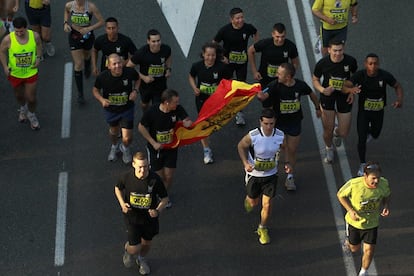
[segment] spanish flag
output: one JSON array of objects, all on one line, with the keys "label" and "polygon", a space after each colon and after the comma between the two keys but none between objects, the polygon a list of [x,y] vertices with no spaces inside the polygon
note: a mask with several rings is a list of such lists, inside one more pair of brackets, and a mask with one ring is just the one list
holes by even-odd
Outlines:
[{"label": "spanish flag", "polygon": [[189,128],[185,128],[182,124],[182,122],[177,123],[175,128],[173,142],[162,147],[165,148],[174,148],[196,142],[206,137],[219,130],[233,118],[236,114],[238,112],[245,108],[253,99],[256,94],[261,91],[261,87],[259,83],[249,84],[243,82],[232,80],[227,80],[223,79],[219,84],[215,92],[207,99],[199,113],[197,120]]}]

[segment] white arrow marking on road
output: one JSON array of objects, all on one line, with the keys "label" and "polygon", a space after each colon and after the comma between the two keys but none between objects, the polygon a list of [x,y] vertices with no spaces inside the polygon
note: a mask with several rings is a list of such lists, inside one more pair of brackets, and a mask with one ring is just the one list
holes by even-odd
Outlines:
[{"label": "white arrow marking on road", "polygon": [[186,58],[187,57],[192,41],[202,8],[204,0],[193,0],[189,1],[177,0],[157,0],[157,1],[175,36]]}]

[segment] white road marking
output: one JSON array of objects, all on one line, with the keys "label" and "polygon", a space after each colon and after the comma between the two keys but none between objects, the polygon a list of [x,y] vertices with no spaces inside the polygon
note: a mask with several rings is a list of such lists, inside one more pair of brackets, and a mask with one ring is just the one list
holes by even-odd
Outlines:
[{"label": "white road marking", "polygon": [[[325,145],[323,139],[323,131],[321,122],[316,116],[315,112],[311,112],[317,140],[319,148],[321,149],[321,160],[324,170],[325,178],[334,215],[339,241],[340,248],[342,252],[342,243],[345,237],[345,224],[342,209],[337,199],[336,194],[338,186],[333,171],[332,166],[324,163],[324,153]],[[305,81],[312,87],[311,73],[308,58],[305,50],[305,46],[297,12],[295,1],[291,1],[287,0],[288,8],[290,14],[291,22],[293,27],[296,44],[298,48],[301,65],[302,73]],[[304,12],[306,23],[312,46],[316,43],[317,39],[316,30],[308,0],[302,0],[302,4]],[[352,177],[344,145],[343,145],[337,149],[338,158],[344,180],[345,181]],[[354,261],[352,256],[348,256],[343,252],[343,259],[347,275],[356,275],[356,270]],[[377,274],[374,261],[370,267],[370,275],[375,275]],[[314,53],[315,62],[322,58],[321,54]],[[314,109],[313,103],[308,99],[310,110]]]},{"label": "white road marking", "polygon": [[70,62],[65,64],[64,75],[63,97],[62,114],[62,115],[61,138],[65,139],[70,137],[71,112],[72,92],[72,84],[73,64]]},{"label": "white road marking", "polygon": [[63,266],[65,258],[65,241],[66,221],[67,199],[68,172],[60,172],[59,175],[58,189],[57,206],[56,225],[55,248],[55,266]]},{"label": "white road marking", "polygon": [[199,17],[203,6],[204,0],[193,0],[189,1],[177,0],[157,0],[157,1],[175,36],[182,50],[185,57],[187,57],[189,52],[190,47],[192,42],[195,30],[198,23]]}]

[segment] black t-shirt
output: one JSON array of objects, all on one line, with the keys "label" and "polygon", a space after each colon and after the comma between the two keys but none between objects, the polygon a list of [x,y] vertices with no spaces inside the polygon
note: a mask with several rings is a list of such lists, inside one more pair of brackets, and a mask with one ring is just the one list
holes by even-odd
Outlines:
[{"label": "black t-shirt", "polygon": [[116,53],[124,58],[124,60],[128,60],[129,54],[133,55],[137,50],[135,45],[130,38],[118,32],[118,38],[115,42],[108,40],[108,39],[106,34],[97,37],[94,43],[94,48],[98,51],[102,51],[101,64],[101,71],[104,71],[106,68],[106,60],[109,55],[113,53]]},{"label": "black t-shirt", "polygon": [[148,223],[152,220],[157,220],[159,217],[151,218],[148,212],[148,209],[154,209],[158,206],[159,200],[168,196],[165,186],[160,177],[155,172],[149,171],[148,176],[144,179],[138,179],[135,175],[134,169],[132,169],[121,176],[116,185],[124,194],[124,201],[131,206],[131,211],[124,215],[128,218],[130,223],[139,224],[144,224]]},{"label": "black t-shirt", "polygon": [[210,67],[206,67],[203,60],[193,63],[190,72],[191,76],[196,79],[197,86],[200,90],[202,97],[207,97],[214,93],[220,81],[224,78],[231,78],[228,75],[228,70],[225,70],[225,64],[220,61],[216,61],[214,65]]},{"label": "black t-shirt", "polygon": [[114,77],[109,70],[105,70],[99,74],[95,81],[94,87],[100,90],[103,98],[111,100],[110,106],[105,108],[107,110],[111,112],[122,112],[128,109],[133,106],[133,102],[129,100],[129,96],[132,91],[133,87],[133,83],[139,79],[139,75],[137,71],[132,68],[124,67],[123,70],[122,75],[118,77]]},{"label": "black t-shirt", "polygon": [[343,86],[344,80],[349,80],[352,74],[356,72],[357,68],[357,63],[356,59],[351,56],[344,54],[344,58],[340,62],[336,63],[332,62],[329,55],[323,58],[315,65],[314,74],[317,78],[321,78],[323,75],[323,82],[320,84],[325,88],[330,86],[334,87],[336,91],[341,92]]},{"label": "black t-shirt", "polygon": [[233,28],[232,24],[230,23],[221,28],[218,32],[213,40],[219,43],[223,40],[224,55],[228,58],[230,63],[243,64],[247,62],[247,47],[249,38],[257,33],[257,29],[252,25],[247,23],[243,24],[242,28],[238,29]]},{"label": "black t-shirt", "polygon": [[280,64],[289,62],[291,60],[298,57],[298,51],[296,45],[291,41],[286,38],[284,44],[280,46],[276,46],[274,43],[273,38],[267,38],[259,41],[254,44],[254,48],[256,52],[260,52],[261,54],[259,70],[258,70],[265,82],[269,82],[276,78],[277,69]]},{"label": "black t-shirt", "polygon": [[358,95],[358,102],[359,110],[372,110],[370,111],[382,110],[386,103],[386,86],[388,85],[394,87],[397,81],[392,74],[384,70],[379,69],[377,74],[372,77],[368,76],[366,70],[361,70],[355,73],[350,79],[352,83],[356,86],[361,85],[361,91]]},{"label": "black t-shirt", "polygon": [[294,122],[301,121],[303,118],[303,114],[301,104],[300,97],[304,95],[308,95],[312,93],[312,89],[302,80],[295,79],[295,84],[290,87],[278,82],[277,80],[273,81],[268,85],[269,89],[268,91],[269,97],[263,104],[264,107],[272,107],[276,114],[277,124],[288,124]]},{"label": "black t-shirt", "polygon": [[[166,113],[160,110],[159,105],[153,105],[149,110],[144,113],[141,120],[141,124],[148,129],[149,133],[153,139],[159,143],[163,144],[167,144],[172,142],[174,132],[174,128],[177,122],[184,119],[188,117],[188,114],[182,106],[178,105],[176,109]],[[152,148],[152,144],[148,143],[148,147]]]},{"label": "black t-shirt", "polygon": [[165,44],[161,44],[160,51],[156,53],[152,53],[150,50],[149,45],[146,45],[140,48],[131,58],[131,60],[134,64],[139,65],[139,72],[144,75],[154,77],[154,81],[150,83],[141,82],[141,88],[145,90],[151,89],[149,90],[164,91],[167,87],[167,83],[165,75],[166,71],[166,63],[167,59],[171,56],[171,48]]}]

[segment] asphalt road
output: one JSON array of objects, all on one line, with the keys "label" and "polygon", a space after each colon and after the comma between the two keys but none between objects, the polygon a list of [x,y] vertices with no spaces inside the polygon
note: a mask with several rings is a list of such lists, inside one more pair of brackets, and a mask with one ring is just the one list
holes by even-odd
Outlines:
[{"label": "asphalt road", "polygon": [[[120,209],[113,193],[113,187],[119,174],[129,168],[120,161],[110,164],[106,159],[110,145],[100,105],[93,98],[91,93],[86,97],[87,103],[80,108],[74,100],[71,110],[70,138],[61,139],[64,64],[71,61],[66,36],[61,27],[64,1],[54,1],[53,6],[53,36],[57,52],[55,57],[46,59],[40,69],[38,116],[42,129],[34,133],[29,126],[17,123],[17,109],[11,88],[1,73],[0,92],[0,128],[0,275],[138,275],[137,269],[124,269],[122,262],[123,245],[126,237]],[[195,144],[180,149],[178,169],[171,194],[174,204],[173,208],[162,214],[160,234],[155,238],[148,259],[152,268],[152,275],[299,275],[346,275],[341,249],[327,185],[320,153],[309,109],[305,107],[302,141],[299,150],[297,166],[297,193],[288,193],[283,189],[284,174],[280,176],[279,197],[275,202],[270,229],[272,243],[265,246],[260,245],[254,232],[259,218],[259,210],[246,215],[243,208],[244,189],[243,182],[244,173],[237,154],[236,144],[247,131],[257,126],[260,104],[255,100],[246,108],[247,124],[244,128],[236,127],[232,122],[211,138],[216,162],[207,166],[203,164],[201,145]],[[383,131],[379,140],[368,145],[368,157],[382,164],[384,176],[389,179],[393,193],[390,218],[382,219],[375,261],[378,275],[414,275],[414,252],[412,248],[414,229],[414,208],[411,199],[414,189],[411,184],[414,174],[412,167],[414,145],[410,138],[414,133],[414,129],[411,119],[414,113],[410,82],[414,65],[412,50],[414,46],[412,15],[414,2],[407,0],[394,1],[379,0],[375,1],[361,1],[359,9],[360,23],[350,26],[347,52],[357,58],[361,69],[364,56],[369,52],[376,52],[380,57],[383,68],[393,73],[405,89],[406,95],[403,110],[387,107]],[[228,11],[234,6],[241,6],[245,11],[246,22],[252,23],[258,28],[261,37],[269,37],[274,23],[283,22],[288,28],[287,37],[294,41],[294,30],[286,1],[205,1],[188,56],[183,54],[171,30],[156,1],[140,0],[107,1],[96,1],[104,17],[114,16],[119,19],[122,32],[130,36],[139,47],[144,44],[147,30],[154,27],[160,30],[163,41],[173,48],[173,75],[168,84],[181,93],[180,101],[194,120],[196,116],[194,101],[187,78],[191,64],[198,59],[202,44],[212,39],[217,29],[228,22]],[[55,266],[56,211],[59,176],[60,172],[68,172],[68,183],[65,252],[63,265]],[[356,125],[354,120],[351,134],[345,142],[347,161],[354,176],[358,167]],[[295,0],[306,51],[312,72],[315,61],[301,2]],[[339,161],[328,170],[333,170],[336,186],[345,182]],[[144,142],[135,129],[133,146],[135,150],[144,150]],[[86,91],[90,90],[94,82],[91,78],[85,82]],[[356,256],[355,265],[359,270],[361,256]],[[389,90],[389,102],[394,98],[394,90]],[[141,111],[137,109],[136,120],[141,119]]]}]

